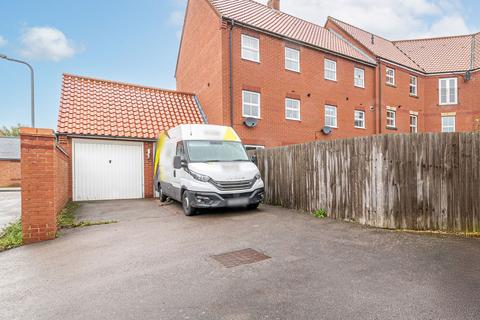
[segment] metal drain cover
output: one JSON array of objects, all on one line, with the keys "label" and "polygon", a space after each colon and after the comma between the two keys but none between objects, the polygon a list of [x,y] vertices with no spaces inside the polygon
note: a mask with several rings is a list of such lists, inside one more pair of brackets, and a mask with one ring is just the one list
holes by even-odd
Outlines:
[{"label": "metal drain cover", "polygon": [[268,259],[272,258],[251,248],[240,250],[212,256],[211,257],[220,263],[224,266],[228,268],[234,267],[242,265],[254,263]]}]

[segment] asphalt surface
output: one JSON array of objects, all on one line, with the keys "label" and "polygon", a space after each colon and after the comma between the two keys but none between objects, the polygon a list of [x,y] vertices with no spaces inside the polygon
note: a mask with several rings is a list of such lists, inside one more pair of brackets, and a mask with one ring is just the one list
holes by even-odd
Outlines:
[{"label": "asphalt surface", "polygon": [[19,219],[21,214],[21,200],[20,191],[4,191],[0,190],[0,232],[4,227],[13,222]]},{"label": "asphalt surface", "polygon": [[[154,200],[136,200],[84,203],[80,209],[81,216],[90,219],[116,219],[120,223],[70,230],[56,240],[23,247],[0,253],[0,319],[227,319],[232,320],[255,319],[480,319],[480,240],[449,236],[411,234],[367,228],[354,224],[316,218],[297,212],[265,205],[256,211],[217,212],[194,217],[184,217],[178,204],[162,207]],[[257,263],[226,269],[210,256],[246,248],[256,249],[272,258]]]}]

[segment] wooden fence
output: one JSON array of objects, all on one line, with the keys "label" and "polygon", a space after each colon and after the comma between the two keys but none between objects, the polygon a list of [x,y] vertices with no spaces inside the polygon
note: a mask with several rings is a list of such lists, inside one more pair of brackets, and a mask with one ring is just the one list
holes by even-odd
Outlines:
[{"label": "wooden fence", "polygon": [[404,134],[376,136],[321,142],[316,142],[254,151],[266,188],[266,203],[308,211],[324,208],[332,218],[351,220],[364,224],[378,227],[420,230],[434,230],[460,232],[480,232],[480,133],[462,133],[440,134],[424,133],[426,134]]}]

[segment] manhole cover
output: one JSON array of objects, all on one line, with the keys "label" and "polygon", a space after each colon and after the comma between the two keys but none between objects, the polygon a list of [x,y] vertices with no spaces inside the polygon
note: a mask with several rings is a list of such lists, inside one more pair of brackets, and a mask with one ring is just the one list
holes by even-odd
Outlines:
[{"label": "manhole cover", "polygon": [[262,253],[252,249],[248,248],[249,249],[245,249],[212,256],[211,257],[220,263],[224,266],[228,268],[235,267],[241,265],[254,263],[268,259],[270,259],[270,257]]}]

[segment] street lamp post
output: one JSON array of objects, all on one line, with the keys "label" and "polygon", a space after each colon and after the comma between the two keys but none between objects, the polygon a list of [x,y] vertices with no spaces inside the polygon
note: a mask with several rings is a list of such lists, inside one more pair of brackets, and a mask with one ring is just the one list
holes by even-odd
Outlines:
[{"label": "street lamp post", "polygon": [[8,57],[8,56],[1,54],[0,55],[0,59],[4,59],[10,61],[15,62],[26,65],[30,70],[31,74],[31,124],[33,129],[35,126],[35,103],[34,94],[35,96],[34,87],[34,70],[32,66],[28,63],[24,61]]}]

